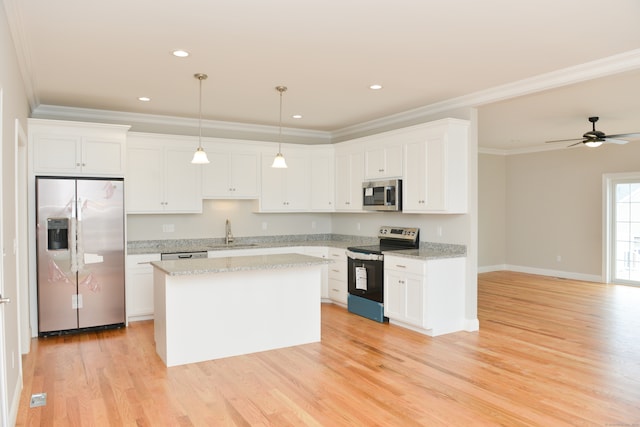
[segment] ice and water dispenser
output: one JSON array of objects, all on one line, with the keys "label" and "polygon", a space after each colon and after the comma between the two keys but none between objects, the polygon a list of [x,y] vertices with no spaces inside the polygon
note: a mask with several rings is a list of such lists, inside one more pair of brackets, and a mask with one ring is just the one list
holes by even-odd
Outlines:
[{"label": "ice and water dispenser", "polygon": [[68,240],[69,218],[47,218],[47,250],[68,250]]}]

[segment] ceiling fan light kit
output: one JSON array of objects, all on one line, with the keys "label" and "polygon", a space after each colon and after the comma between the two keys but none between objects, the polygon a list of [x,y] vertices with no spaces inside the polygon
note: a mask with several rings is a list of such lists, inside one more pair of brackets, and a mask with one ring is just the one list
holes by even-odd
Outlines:
[{"label": "ceiling fan light kit", "polygon": [[633,133],[621,134],[607,135],[603,132],[595,129],[595,124],[600,118],[596,116],[592,116],[587,119],[592,123],[592,130],[583,134],[582,138],[569,139],[546,141],[547,143],[579,141],[567,147],[571,147],[576,145],[583,144],[591,148],[595,148],[600,146],[604,143],[625,144],[629,141],[627,140],[618,138],[640,138],[640,133]]}]

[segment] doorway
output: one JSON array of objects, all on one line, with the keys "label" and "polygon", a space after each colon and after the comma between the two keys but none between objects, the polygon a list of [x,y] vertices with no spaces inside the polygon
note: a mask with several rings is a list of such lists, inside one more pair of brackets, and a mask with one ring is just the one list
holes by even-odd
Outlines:
[{"label": "doorway", "polygon": [[606,218],[607,253],[605,258],[607,262],[607,282],[640,286],[640,171],[639,173],[611,174],[606,176],[606,193],[607,197]]}]

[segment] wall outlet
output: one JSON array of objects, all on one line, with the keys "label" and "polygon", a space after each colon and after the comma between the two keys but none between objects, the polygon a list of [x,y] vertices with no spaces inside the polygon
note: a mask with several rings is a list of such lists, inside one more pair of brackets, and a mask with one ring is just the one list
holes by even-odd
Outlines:
[{"label": "wall outlet", "polygon": [[316,229],[316,221],[312,221],[311,223],[311,227],[312,229]]},{"label": "wall outlet", "polygon": [[443,235],[443,231],[442,226],[438,226],[437,229],[437,234],[438,236],[442,236]]},{"label": "wall outlet", "polygon": [[262,222],[262,230],[267,230],[268,226],[267,228],[267,222]]},{"label": "wall outlet", "polygon": [[562,262],[562,258],[561,255],[557,255],[556,257],[556,261],[558,262]]},{"label": "wall outlet", "polygon": [[175,231],[175,225],[173,224],[163,224],[162,227],[162,231],[166,233],[176,232]]},{"label": "wall outlet", "polygon": [[361,225],[358,221],[357,226],[357,230],[361,230]]}]

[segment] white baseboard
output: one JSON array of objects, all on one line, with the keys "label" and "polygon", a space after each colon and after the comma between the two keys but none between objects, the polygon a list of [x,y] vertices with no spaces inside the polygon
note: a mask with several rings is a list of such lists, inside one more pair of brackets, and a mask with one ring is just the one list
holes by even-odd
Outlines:
[{"label": "white baseboard", "polygon": [[476,317],[475,319],[465,319],[464,324],[464,330],[468,332],[473,332],[478,331],[480,326],[479,321]]},{"label": "white baseboard", "polygon": [[605,282],[602,276],[571,272],[548,269],[543,269],[531,267],[505,264],[506,265],[499,265],[478,267],[478,273],[485,273],[495,271],[501,271],[505,270],[553,277],[575,280],[603,283]]}]

